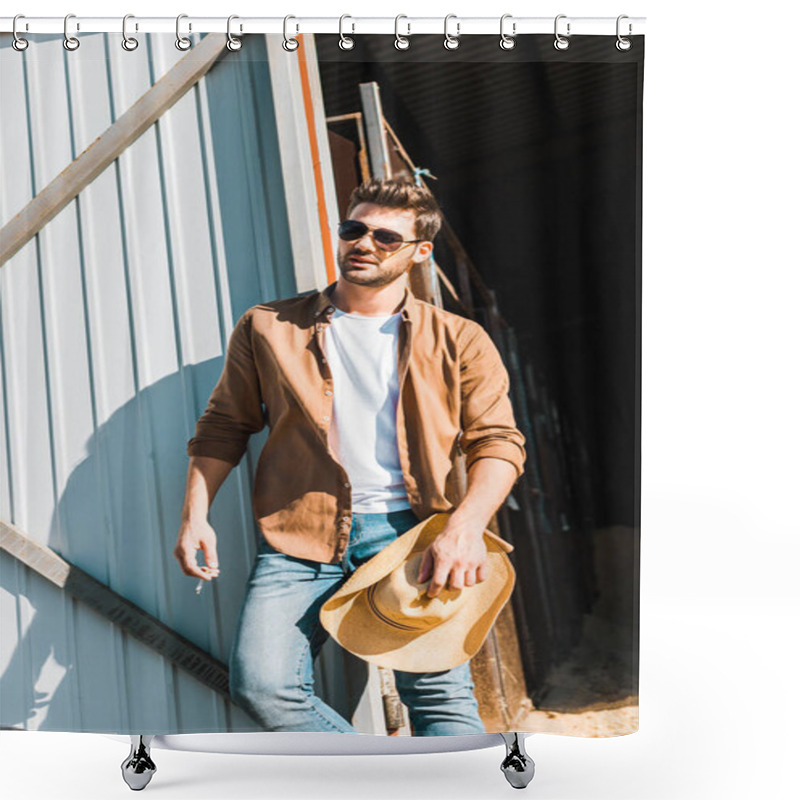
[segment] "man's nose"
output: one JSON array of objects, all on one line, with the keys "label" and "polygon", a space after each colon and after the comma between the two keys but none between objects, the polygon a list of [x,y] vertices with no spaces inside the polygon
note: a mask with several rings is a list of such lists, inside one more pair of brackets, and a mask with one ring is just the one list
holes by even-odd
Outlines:
[{"label": "man's nose", "polygon": [[361,237],[353,241],[352,244],[353,247],[357,246],[361,246],[365,244],[373,251],[377,249],[374,240],[372,236],[372,231],[368,231]]}]

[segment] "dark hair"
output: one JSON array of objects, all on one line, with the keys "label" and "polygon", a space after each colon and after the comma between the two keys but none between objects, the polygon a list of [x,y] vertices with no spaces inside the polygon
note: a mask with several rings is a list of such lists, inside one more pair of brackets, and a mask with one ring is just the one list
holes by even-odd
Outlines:
[{"label": "dark hair", "polygon": [[414,211],[416,215],[415,231],[418,238],[431,242],[442,227],[443,216],[432,193],[425,186],[418,186],[408,179],[381,179],[373,178],[361,184],[352,192],[346,214],[347,218],[359,203],[370,203],[381,206]]}]

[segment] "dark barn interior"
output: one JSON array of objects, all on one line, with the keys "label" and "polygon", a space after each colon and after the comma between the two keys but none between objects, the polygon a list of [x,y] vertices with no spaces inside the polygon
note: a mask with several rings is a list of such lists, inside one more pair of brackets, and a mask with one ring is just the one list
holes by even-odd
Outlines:
[{"label": "dark barn interior", "polygon": [[[410,49],[398,53],[391,37],[361,35],[352,51],[340,51],[337,35],[315,37],[327,118],[360,111],[359,84],[377,82],[384,117],[417,167],[426,168],[436,179],[425,178],[483,283],[491,289],[504,324],[504,358],[525,399],[518,399],[518,421],[529,442],[527,473],[499,514],[500,530],[515,544],[519,580],[513,603],[528,691],[539,707],[584,707],[636,699],[638,606],[639,464],[641,267],[640,250],[642,41],[625,54],[614,48],[614,37],[577,37],[566,51],[556,51],[551,36],[524,36],[511,51],[500,50],[497,36],[466,36],[456,52],[444,50],[440,36],[412,36]],[[458,253],[440,234],[435,244],[434,258],[455,286]],[[485,323],[488,311],[477,294],[474,317]],[[332,140],[347,132],[331,124]],[[443,292],[444,307],[459,312]]]}]

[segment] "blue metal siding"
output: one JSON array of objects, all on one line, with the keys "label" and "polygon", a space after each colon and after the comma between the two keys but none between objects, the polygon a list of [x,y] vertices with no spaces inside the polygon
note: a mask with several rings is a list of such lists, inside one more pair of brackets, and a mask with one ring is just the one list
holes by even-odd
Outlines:
[{"label": "blue metal siding", "polygon": [[[0,270],[0,455],[0,515],[219,658],[226,661],[255,548],[250,476],[267,432],[253,438],[248,456],[221,488],[210,515],[219,537],[222,578],[198,597],[172,555],[179,524],[187,461],[185,445],[221,371],[228,336],[241,312],[258,301],[296,294],[267,56],[263,37],[251,37],[239,54],[226,53],[201,80]],[[0,552],[0,725],[46,730],[189,732],[259,729],[244,713],[8,556]],[[0,38],[0,87],[4,109],[0,131],[3,159],[0,218],[3,225],[180,58],[171,35],[141,35],[138,51],[125,52],[114,35],[86,33],[77,52],[64,52],[60,36],[33,36],[25,54],[13,51],[9,35]]]}]

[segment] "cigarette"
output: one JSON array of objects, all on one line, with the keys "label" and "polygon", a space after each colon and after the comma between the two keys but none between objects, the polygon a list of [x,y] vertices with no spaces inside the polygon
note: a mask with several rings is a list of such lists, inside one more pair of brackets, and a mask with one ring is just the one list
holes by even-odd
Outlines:
[{"label": "cigarette", "polygon": [[204,579],[200,579],[197,584],[195,588],[195,592],[198,596],[201,592],[205,581]]}]

